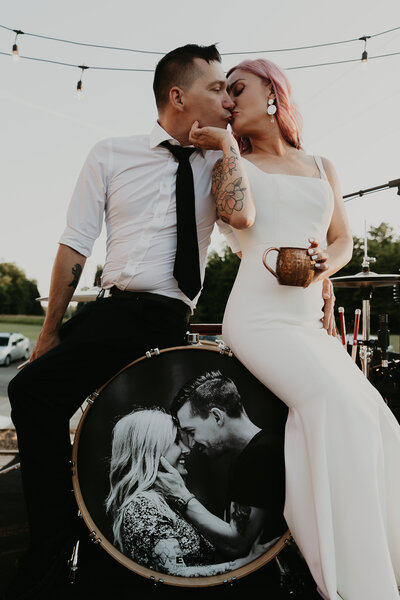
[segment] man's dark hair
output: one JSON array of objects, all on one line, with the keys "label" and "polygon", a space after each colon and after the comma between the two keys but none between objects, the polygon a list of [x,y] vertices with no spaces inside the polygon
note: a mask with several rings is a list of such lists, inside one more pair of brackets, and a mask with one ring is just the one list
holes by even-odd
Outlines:
[{"label": "man's dark hair", "polygon": [[201,46],[194,44],[189,44],[175,49],[165,55],[157,64],[154,76],[153,85],[153,89],[158,109],[164,108],[168,102],[170,89],[174,86],[178,86],[184,90],[189,89],[197,77],[201,76],[201,71],[194,64],[193,59],[198,58],[205,60],[208,63],[215,61],[221,62],[221,57],[217,49],[215,44],[208,46]]},{"label": "man's dark hair", "polygon": [[176,416],[178,411],[186,402],[190,402],[192,416],[199,416],[203,419],[208,418],[211,409],[215,407],[221,409],[231,418],[238,418],[245,412],[240,395],[234,382],[219,371],[210,371],[190,381],[178,392],[173,401],[170,410],[172,414]]}]

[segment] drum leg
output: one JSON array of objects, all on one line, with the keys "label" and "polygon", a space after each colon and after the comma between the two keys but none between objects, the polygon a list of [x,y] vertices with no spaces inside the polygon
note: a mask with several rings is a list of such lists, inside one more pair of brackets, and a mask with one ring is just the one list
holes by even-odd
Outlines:
[{"label": "drum leg", "polygon": [[68,560],[69,572],[69,581],[72,585],[75,581],[78,568],[78,559],[79,545],[79,541],[78,539],[75,545],[74,545],[71,557],[69,561]]},{"label": "drum leg", "polygon": [[275,557],[275,561],[278,567],[280,574],[280,586],[287,596],[295,598],[302,597],[306,587],[306,572],[307,568],[304,560],[294,543],[288,544],[286,548]]}]

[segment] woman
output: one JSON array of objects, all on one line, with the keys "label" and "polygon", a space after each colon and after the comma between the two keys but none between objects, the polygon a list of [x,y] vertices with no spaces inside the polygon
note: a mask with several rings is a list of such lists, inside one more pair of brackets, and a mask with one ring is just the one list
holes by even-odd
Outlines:
[{"label": "woman", "polygon": [[[231,123],[238,145],[228,131],[192,126],[191,141],[196,147],[222,149],[223,156],[213,170],[213,190],[219,216],[234,227],[241,246],[242,260],[224,315],[223,338],[242,363],[290,407],[285,436],[286,490],[285,517],[293,535],[311,570],[321,596],[330,600],[397,600],[400,578],[400,427],[383,400],[335,338],[321,326],[321,283],[348,262],[352,252],[352,239],[334,167],[328,160],[308,155],[301,149],[299,116],[293,104],[289,82],[281,70],[271,62],[260,59],[243,62],[228,72],[228,92],[235,103]],[[280,285],[262,264],[263,253],[270,246],[307,247],[315,268],[314,281],[306,288]],[[326,243],[326,250],[321,250],[316,239]]]},{"label": "woman", "polygon": [[114,427],[110,474],[110,490],[106,503],[106,508],[113,518],[114,543],[120,551],[143,566],[173,575],[186,576],[208,576],[229,571],[249,562],[254,556],[218,564],[212,564],[215,559],[215,547],[182,517],[178,509],[156,490],[155,482],[162,455],[184,478],[187,474],[185,466],[185,457],[189,451],[180,438],[179,431],[171,416],[158,408],[153,409],[140,409],[121,418]]}]

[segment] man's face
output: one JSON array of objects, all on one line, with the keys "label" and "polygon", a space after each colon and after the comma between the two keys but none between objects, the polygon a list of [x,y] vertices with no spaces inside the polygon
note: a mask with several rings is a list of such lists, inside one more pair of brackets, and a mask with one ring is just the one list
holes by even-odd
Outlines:
[{"label": "man's face", "polygon": [[227,91],[227,81],[224,72],[220,63],[216,61],[208,62],[202,59],[196,58],[193,61],[201,74],[196,79],[190,88],[184,92],[184,100],[185,114],[187,119],[190,124],[197,120],[200,127],[211,126],[222,128],[226,127],[231,118],[231,110],[234,104]]},{"label": "man's face", "polygon": [[177,415],[182,432],[187,436],[186,444],[191,448],[196,447],[202,453],[210,457],[215,457],[223,454],[226,450],[224,439],[224,425],[218,419],[218,415],[211,412],[206,420],[197,415],[193,417],[191,409],[190,402],[187,402],[178,410]]}]

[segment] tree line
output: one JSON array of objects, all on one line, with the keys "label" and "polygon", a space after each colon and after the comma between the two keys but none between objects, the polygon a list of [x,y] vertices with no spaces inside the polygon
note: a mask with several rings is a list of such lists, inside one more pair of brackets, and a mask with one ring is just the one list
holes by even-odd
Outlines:
[{"label": "tree line", "polygon": [[[198,323],[220,323],[223,317],[224,309],[241,260],[226,247],[221,256],[215,251],[209,254],[203,290],[191,321]],[[393,228],[386,223],[382,223],[377,227],[371,227],[368,233],[368,255],[376,258],[376,262],[370,264],[370,270],[380,274],[399,274],[400,264],[400,238],[395,235]],[[400,333],[400,304],[395,302],[393,296],[393,286],[373,288],[371,303],[371,331],[376,332],[378,328],[379,314],[389,314],[389,328],[392,333]],[[354,314],[356,308],[362,308],[361,288],[341,288],[335,287],[336,304],[335,315],[339,306],[344,306],[347,330],[351,332],[354,325]],[[354,275],[362,271],[362,263],[364,251],[364,239],[353,236],[354,249],[351,261],[332,277]]]},{"label": "tree line", "polygon": [[40,303],[36,299],[39,295],[36,281],[28,279],[23,271],[13,263],[0,263],[0,314],[14,314],[37,315],[43,315],[44,311]]}]

